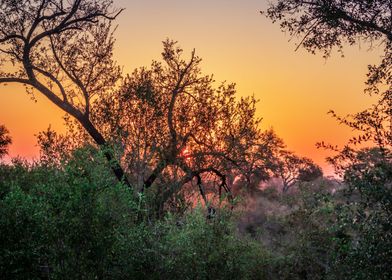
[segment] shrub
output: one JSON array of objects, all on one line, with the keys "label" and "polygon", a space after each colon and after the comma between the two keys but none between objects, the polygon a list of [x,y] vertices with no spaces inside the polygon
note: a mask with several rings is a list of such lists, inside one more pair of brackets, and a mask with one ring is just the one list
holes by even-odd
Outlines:
[{"label": "shrub", "polygon": [[1,181],[0,186],[0,275],[2,279],[201,279],[263,279],[268,255],[258,243],[237,235],[230,212],[222,209],[215,218],[209,220],[200,208],[183,215],[169,214],[162,220],[150,220],[143,196],[135,198],[133,192],[116,181],[100,152],[90,147],[86,147],[75,151],[70,158],[59,166],[35,163],[31,165],[21,162],[16,162],[11,166],[0,166]]}]

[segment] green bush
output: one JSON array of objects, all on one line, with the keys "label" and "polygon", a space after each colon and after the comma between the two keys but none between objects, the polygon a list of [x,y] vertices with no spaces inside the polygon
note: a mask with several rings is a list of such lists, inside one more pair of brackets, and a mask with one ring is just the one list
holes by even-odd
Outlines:
[{"label": "green bush", "polygon": [[[117,241],[116,235],[118,228],[129,226],[135,219],[135,209],[131,193],[122,186],[114,183],[115,181],[102,163],[103,159],[91,149],[76,151],[73,158],[60,169],[56,169],[49,166],[34,165],[29,167],[18,163],[11,167],[1,167],[7,170],[7,176],[3,176],[1,185],[2,189],[0,228],[1,236],[0,263],[2,275],[7,279],[28,279],[40,276],[50,275],[50,279],[83,279],[106,278],[114,258],[112,249]],[[91,164],[90,160],[97,161]]]},{"label": "green bush", "polygon": [[336,231],[341,233],[336,240],[338,249],[335,259],[334,268],[336,275],[341,278],[362,280],[379,279],[392,279],[392,270],[391,266],[392,260],[392,165],[390,160],[380,158],[378,163],[370,167],[370,164],[362,165],[360,170],[357,166],[353,166],[345,172],[345,180],[349,187],[348,195],[350,199],[348,204],[344,207],[340,213]]},{"label": "green bush", "polygon": [[45,212],[40,201],[34,201],[33,197],[25,193],[18,187],[11,187],[10,191],[4,196],[0,202],[0,279],[34,279],[39,277],[40,273],[39,269],[41,265],[40,259],[46,256],[44,237]]},{"label": "green bush", "polygon": [[0,166],[0,271],[1,279],[201,279],[263,279],[267,255],[260,245],[236,234],[236,230],[228,211],[220,210],[218,215],[209,221],[201,208],[181,216],[171,214],[160,220],[150,220],[143,197],[135,197],[133,191],[117,183],[100,152],[92,148],[84,148],[74,152],[72,156],[60,166],[43,165],[38,163],[31,165],[18,161],[11,166]]},{"label": "green bush", "polygon": [[233,277],[239,279],[263,279],[267,257],[259,244],[246,239],[237,237],[233,232],[235,231],[228,218],[224,214],[212,220],[206,220],[204,213],[199,210],[187,216],[182,226],[174,226],[174,219],[169,219],[167,225],[169,225],[168,232],[163,241],[166,246],[165,268],[167,277],[171,276],[177,279],[233,279]]}]

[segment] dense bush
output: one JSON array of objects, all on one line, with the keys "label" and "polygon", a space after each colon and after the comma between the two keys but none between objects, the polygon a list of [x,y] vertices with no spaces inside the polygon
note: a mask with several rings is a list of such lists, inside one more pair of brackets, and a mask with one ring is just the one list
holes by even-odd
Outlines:
[{"label": "dense bush", "polygon": [[128,226],[131,222],[135,212],[131,194],[115,181],[92,149],[86,149],[75,152],[74,157],[60,169],[37,165],[29,166],[20,162],[16,162],[13,167],[2,166],[0,211],[1,253],[0,264],[2,276],[6,279],[28,279],[48,275],[55,279],[73,278],[82,279],[105,278],[114,257],[111,250],[116,242],[116,232],[118,228]]},{"label": "dense bush", "polygon": [[337,186],[332,182],[322,181],[301,184],[295,193],[288,194],[274,193],[268,188],[256,197],[248,213],[244,214],[245,225],[240,226],[261,242],[270,253],[270,258],[267,265],[268,279],[326,279],[330,280],[345,279],[391,279],[392,246],[391,213],[391,165],[384,163],[375,167],[369,168],[360,174],[347,174],[344,184]]},{"label": "dense bush", "polygon": [[391,159],[388,155],[385,157],[381,157],[372,165],[368,162],[351,166],[345,173],[345,180],[349,188],[347,194],[350,199],[348,204],[344,207],[340,213],[337,225],[339,231],[345,233],[337,237],[336,241],[339,245],[335,262],[335,272],[343,278],[358,279],[392,279],[392,269],[390,265],[392,262],[392,168]]},{"label": "dense bush", "polygon": [[[279,279],[390,279],[391,271],[389,265],[392,261],[391,210],[391,164],[384,160],[371,168],[347,170],[344,184],[335,191],[336,185],[326,180],[300,184],[295,191],[283,194],[269,188],[242,200],[251,210],[240,215],[220,208],[214,218],[208,219],[202,206],[183,212],[169,212],[162,218],[156,220],[147,197],[136,195],[128,188],[118,183],[102,154],[92,147],[85,147],[74,152],[61,163],[52,164],[49,160],[31,165],[17,159],[10,165],[0,165],[0,279]],[[237,215],[242,217],[238,223]]]},{"label": "dense bush", "polygon": [[[281,234],[279,240],[270,247],[273,257],[269,266],[272,279],[325,279],[331,273],[329,268],[334,248],[333,233],[330,229],[335,220],[335,207],[332,195],[329,189],[331,182],[318,181],[317,183],[305,183],[301,184],[296,192],[275,198],[271,201],[281,206],[276,208],[281,210],[284,205],[287,210],[273,212],[269,218],[280,225],[274,228],[280,228],[279,233],[273,232],[269,235]],[[272,230],[268,225],[261,230]]]},{"label": "dense bush", "polygon": [[127,188],[116,182],[100,153],[91,148],[86,148],[76,151],[70,159],[59,167],[39,164],[29,165],[20,161],[16,162],[11,166],[0,165],[0,279],[38,279],[42,278],[59,279],[221,279],[262,279],[267,256],[259,244],[238,236],[228,212],[222,209],[214,219],[208,221],[202,209],[197,209],[183,216],[169,215],[158,221],[150,220],[142,197],[137,197]]}]

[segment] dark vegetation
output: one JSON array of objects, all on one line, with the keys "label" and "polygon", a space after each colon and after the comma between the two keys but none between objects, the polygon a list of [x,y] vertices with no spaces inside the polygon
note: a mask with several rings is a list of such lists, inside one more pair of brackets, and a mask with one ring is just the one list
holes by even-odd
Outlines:
[{"label": "dark vegetation", "polygon": [[[212,76],[201,74],[200,60],[194,51],[186,58],[176,42],[166,40],[163,44],[162,61],[154,61],[150,68],[141,68],[125,76],[112,57],[114,40],[111,22],[122,12],[113,8],[112,1],[81,1],[44,0],[40,1],[0,1],[0,42],[2,66],[12,66],[15,72],[0,72],[0,83],[25,83],[28,94],[43,94],[66,113],[67,134],[61,135],[50,129],[38,134],[41,158],[32,164],[16,158],[10,164],[0,163],[0,279],[391,279],[392,248],[391,77],[391,4],[387,1],[275,1],[265,13],[294,36],[301,36],[300,45],[312,52],[322,50],[327,57],[335,46],[342,50],[343,43],[355,44],[359,38],[386,46],[381,65],[369,66],[367,91],[378,96],[378,103],[364,111],[344,118],[330,112],[340,122],[359,133],[342,148],[319,142],[320,148],[331,149],[335,154],[328,159],[343,181],[323,178],[321,169],[309,159],[298,156],[286,149],[282,140],[271,130],[262,130],[255,112],[256,101],[253,97],[237,99],[235,85],[223,83],[217,85]],[[11,140],[8,130],[0,125],[0,160],[6,153]],[[359,148],[358,144],[367,144],[368,148]]]}]

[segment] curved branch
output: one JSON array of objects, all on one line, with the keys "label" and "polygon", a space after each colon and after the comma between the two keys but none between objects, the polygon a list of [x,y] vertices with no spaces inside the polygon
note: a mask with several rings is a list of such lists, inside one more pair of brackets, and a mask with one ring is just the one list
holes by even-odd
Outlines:
[{"label": "curved branch", "polygon": [[23,36],[16,34],[10,34],[12,35],[7,35],[3,38],[0,38],[0,44],[1,44],[13,39],[18,39],[24,41],[22,42],[26,42],[26,40]]},{"label": "curved branch", "polygon": [[14,77],[5,77],[1,78],[0,76],[0,84],[3,83],[16,83],[32,85],[31,81],[27,79],[20,78]]},{"label": "curved branch", "polygon": [[[32,39],[28,38],[29,44],[31,48],[39,41],[46,37],[50,36],[54,34],[60,34],[66,30],[73,29],[77,29],[80,27],[74,26],[79,23],[88,22],[93,23],[97,22],[97,18],[104,18],[109,20],[113,20],[125,9],[120,9],[115,15],[111,16],[109,14],[97,11],[89,14],[83,17],[75,18],[71,20],[71,18],[75,15],[79,8],[81,0],[76,0],[73,5],[71,9],[65,18],[55,27],[49,30],[45,30],[45,31],[37,35]],[[59,16],[67,14],[61,11],[52,15],[47,19],[53,19]],[[32,28],[29,33],[31,37],[34,31]]]},{"label": "curved branch", "polygon": [[68,103],[68,101],[65,90],[63,86],[57,78],[52,74],[46,71],[35,66],[33,66],[33,69],[48,78],[55,83],[58,87],[62,95],[63,99],[64,102]]},{"label": "curved branch", "polygon": [[346,12],[340,9],[336,9],[336,16],[341,19],[358,25],[367,28],[367,29],[376,31],[386,35],[389,41],[392,41],[392,32],[376,24],[372,21],[366,21],[358,19],[355,18],[351,16]]}]

